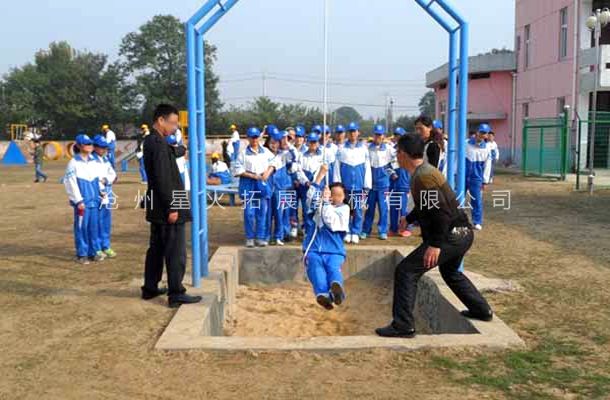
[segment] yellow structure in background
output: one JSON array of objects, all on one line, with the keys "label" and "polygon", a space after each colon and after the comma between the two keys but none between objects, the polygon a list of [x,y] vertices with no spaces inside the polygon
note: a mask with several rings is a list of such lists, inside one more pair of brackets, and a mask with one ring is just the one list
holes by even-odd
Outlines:
[{"label": "yellow structure in background", "polygon": [[10,127],[11,141],[18,140],[22,140],[24,139],[23,135],[26,130],[27,132],[28,126],[25,124],[11,124]]},{"label": "yellow structure in background", "polygon": [[184,129],[184,128],[188,128],[188,111],[184,110],[180,111],[179,112],[179,119],[180,127]]}]

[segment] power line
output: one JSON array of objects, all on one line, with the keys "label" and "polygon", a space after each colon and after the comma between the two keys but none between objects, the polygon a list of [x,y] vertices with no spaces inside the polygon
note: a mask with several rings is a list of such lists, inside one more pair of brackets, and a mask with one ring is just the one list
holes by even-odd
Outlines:
[{"label": "power line", "polygon": [[[424,81],[418,80],[401,81],[365,80],[354,81],[336,79],[328,83],[332,86],[349,87],[401,87],[414,89],[417,88],[425,88]],[[263,80],[271,80],[285,82],[316,85],[324,85],[324,80],[316,80],[315,78],[305,79],[304,77],[290,78],[283,77],[279,74],[270,74],[264,73],[257,76],[251,76],[246,78],[224,79],[220,79],[220,84],[226,84],[239,82]]]},{"label": "power line", "polygon": [[[328,101],[329,104],[345,106],[364,107],[369,107],[387,109],[387,105],[383,104],[377,104],[357,103],[334,101]],[[268,98],[278,100],[298,102],[306,103],[323,104],[323,101],[319,100],[308,99],[288,97],[278,96],[267,96]],[[394,104],[393,107],[394,110],[412,111],[419,111],[419,108],[415,106],[398,106]],[[252,100],[256,98],[251,96],[243,96],[239,97],[235,97],[223,99],[223,100],[228,102],[233,101],[248,100]]]}]

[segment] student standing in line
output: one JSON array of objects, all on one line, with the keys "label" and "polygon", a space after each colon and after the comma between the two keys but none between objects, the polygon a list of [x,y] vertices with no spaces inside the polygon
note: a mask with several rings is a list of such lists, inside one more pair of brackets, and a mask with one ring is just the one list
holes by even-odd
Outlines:
[{"label": "student standing in line", "polygon": [[359,140],[359,126],[356,122],[352,122],[347,126],[348,136],[348,140],[343,147],[339,149],[334,169],[334,177],[335,182],[343,183],[350,202],[350,206],[353,211],[350,221],[350,230],[345,237],[345,242],[348,243],[358,244],[362,232],[363,216],[363,210],[367,193],[372,187],[372,179],[369,153],[366,144]]},{"label": "student standing in line", "polygon": [[240,153],[236,159],[234,172],[234,176],[240,177],[239,186],[240,196],[244,202],[244,225],[246,237],[246,247],[250,248],[255,246],[264,247],[268,246],[267,229],[269,206],[269,201],[272,195],[272,186],[269,180],[275,169],[273,161],[274,155],[267,149],[260,145],[261,132],[255,126],[247,130],[248,144]]},{"label": "student standing in line", "polygon": [[483,220],[483,193],[490,180],[492,161],[491,151],[486,141],[491,128],[489,125],[484,123],[480,125],[476,139],[470,139],[466,147],[466,187],[470,196],[470,203],[472,210],[472,218],[475,230],[482,230]]},{"label": "student standing in line", "polygon": [[489,131],[487,142],[490,149],[492,161],[492,166],[490,180],[490,184],[494,182],[495,171],[496,165],[500,158],[500,154],[498,146],[495,140],[495,132]]},{"label": "student standing in line", "polygon": [[108,143],[102,135],[96,135],[93,140],[94,146],[93,158],[98,171],[98,177],[101,196],[101,201],[99,213],[99,221],[98,226],[99,230],[98,239],[98,246],[105,257],[112,258],[116,257],[116,253],[111,247],[112,217],[112,208],[115,204],[116,199],[112,189],[113,185],[117,179],[117,175],[115,171],[112,167],[106,155],[108,147]]},{"label": "student standing in line", "polygon": [[377,209],[379,213],[378,230],[378,236],[380,240],[387,240],[388,236],[388,197],[390,186],[390,177],[394,175],[394,171],[391,166],[394,156],[392,147],[385,143],[385,135],[386,131],[384,125],[375,125],[373,132],[373,141],[368,147],[372,178],[372,189],[368,192],[367,207],[363,227],[360,239],[365,239],[370,236],[375,215]]},{"label": "student standing in line", "polygon": [[80,264],[89,264],[89,261],[101,261],[105,258],[100,252],[97,239],[99,232],[98,224],[100,203],[101,200],[98,173],[92,154],[93,150],[93,141],[86,134],[78,134],[74,143],[78,151],[68,164],[63,181],[70,203],[74,210],[74,235],[76,251],[76,262]]},{"label": "student standing in line", "polygon": [[410,176],[407,170],[400,167],[397,158],[397,144],[400,138],[408,133],[401,127],[397,127],[394,132],[392,148],[393,154],[392,168],[394,172],[390,179],[391,183],[390,186],[391,193],[389,202],[390,214],[390,236],[396,236],[409,237],[412,233],[407,229],[401,229],[399,223],[401,219],[407,216],[410,187]]}]

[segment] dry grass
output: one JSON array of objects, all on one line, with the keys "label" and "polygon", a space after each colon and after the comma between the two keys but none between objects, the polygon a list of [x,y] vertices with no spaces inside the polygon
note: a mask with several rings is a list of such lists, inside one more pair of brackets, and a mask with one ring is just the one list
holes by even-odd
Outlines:
[{"label": "dry grass", "polygon": [[[146,399],[187,397],[215,399],[316,398],[321,397],[377,399],[463,399],[608,398],[610,391],[610,244],[608,237],[610,193],[601,193],[590,199],[586,194],[573,194],[565,184],[527,181],[517,177],[499,176],[495,188],[512,190],[513,210],[505,211],[488,208],[485,230],[479,234],[466,264],[467,268],[492,276],[514,279],[524,287],[524,292],[491,296],[490,300],[498,314],[526,340],[529,350],[487,354],[474,351],[426,352],[403,354],[381,351],[335,355],[292,354],[212,354],[200,352],[163,353],[152,350],[155,342],[173,314],[161,301],[145,302],[138,299],[138,290],[129,284],[141,276],[148,229],[134,199],[141,187],[135,174],[122,175],[117,188],[120,209],[115,212],[114,247],[120,257],[98,265],[78,266],[72,262],[71,212],[61,185],[56,184],[64,165],[49,163],[51,181],[44,185],[31,184],[32,168],[0,168],[0,202],[4,211],[0,232],[0,302],[3,314],[0,323],[0,399]],[[241,244],[240,208],[215,208],[210,213],[210,246]],[[374,238],[364,244],[373,246],[378,243]],[[418,238],[407,239],[413,245]]]}]

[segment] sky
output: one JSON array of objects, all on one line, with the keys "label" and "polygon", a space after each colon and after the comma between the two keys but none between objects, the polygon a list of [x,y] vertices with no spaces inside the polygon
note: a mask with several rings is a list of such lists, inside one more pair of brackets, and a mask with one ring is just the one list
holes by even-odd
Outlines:
[{"label": "sky", "polygon": [[[329,98],[331,110],[342,105],[352,105],[365,117],[383,116],[386,102],[393,99],[395,115],[417,114],[417,103],[425,91],[425,73],[448,61],[448,34],[412,0],[329,0]],[[242,105],[263,94],[279,102],[298,103],[322,107],[324,67],[324,0],[241,0],[210,32],[206,39],[218,47],[218,59],[215,69],[221,79],[220,87],[222,100],[227,105]],[[0,75],[33,60],[34,53],[54,41],[67,40],[75,49],[106,53],[116,59],[122,36],[137,29],[156,14],[172,14],[185,21],[203,4],[205,0],[109,0],[99,1],[65,0],[2,1],[0,32]],[[449,0],[471,24],[471,55],[486,52],[493,48],[514,48],[514,0]]]}]

